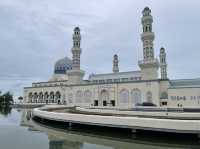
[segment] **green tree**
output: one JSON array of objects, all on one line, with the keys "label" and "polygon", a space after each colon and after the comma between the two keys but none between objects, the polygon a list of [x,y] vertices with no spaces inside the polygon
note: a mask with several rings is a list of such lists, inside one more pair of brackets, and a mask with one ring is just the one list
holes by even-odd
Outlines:
[{"label": "green tree", "polygon": [[0,105],[11,105],[9,104],[13,103],[13,95],[9,92],[4,93],[2,96],[0,93]]}]

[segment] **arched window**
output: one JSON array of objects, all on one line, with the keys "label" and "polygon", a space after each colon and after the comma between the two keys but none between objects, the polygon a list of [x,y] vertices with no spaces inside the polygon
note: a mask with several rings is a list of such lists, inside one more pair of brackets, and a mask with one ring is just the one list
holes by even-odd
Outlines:
[{"label": "arched window", "polygon": [[137,105],[142,103],[141,95],[141,91],[138,89],[133,89],[131,93],[131,99],[133,100],[131,100],[134,105]]},{"label": "arched window", "polygon": [[39,99],[43,99],[43,93],[41,91],[39,94]]},{"label": "arched window", "polygon": [[82,91],[81,92],[80,90],[76,92],[76,103],[81,103],[82,101],[83,94]]},{"label": "arched window", "polygon": [[147,102],[152,103],[152,94],[149,90],[146,95]]},{"label": "arched window", "polygon": [[70,93],[68,95],[68,101],[69,103],[73,103],[73,95],[74,94]]},{"label": "arched window", "polygon": [[146,57],[149,58],[150,57],[149,54],[150,56],[149,48],[146,48]]},{"label": "arched window", "polygon": [[61,93],[58,91],[57,91],[55,96],[56,100],[59,100],[61,97]]},{"label": "arched window", "polygon": [[91,103],[92,93],[91,91],[87,90],[84,92],[84,102],[87,103]]},{"label": "arched window", "polygon": [[129,101],[129,91],[127,89],[123,89],[120,91],[119,102],[122,103],[128,103]]},{"label": "arched window", "polygon": [[33,96],[35,104],[36,103],[37,103],[38,94],[35,92]]},{"label": "arched window", "polygon": [[45,100],[49,99],[48,98],[48,92],[45,92],[44,97]]},{"label": "arched window", "polygon": [[29,102],[32,102],[33,97],[32,93],[29,93],[28,98]]},{"label": "arched window", "polygon": [[149,31],[152,32],[152,28],[150,24],[149,29]]},{"label": "arched window", "polygon": [[37,93],[34,93],[34,99],[37,99],[38,96]]},{"label": "arched window", "polygon": [[148,30],[148,26],[145,27],[145,32],[149,31]]},{"label": "arched window", "polygon": [[104,89],[103,91],[102,89],[100,96],[102,97],[100,97],[102,101],[109,100],[109,95],[108,91]]},{"label": "arched window", "polygon": [[50,92],[50,98],[51,102],[54,102],[54,92]]},{"label": "arched window", "polygon": [[42,102],[43,98],[43,93],[41,91],[39,94],[39,102]]}]

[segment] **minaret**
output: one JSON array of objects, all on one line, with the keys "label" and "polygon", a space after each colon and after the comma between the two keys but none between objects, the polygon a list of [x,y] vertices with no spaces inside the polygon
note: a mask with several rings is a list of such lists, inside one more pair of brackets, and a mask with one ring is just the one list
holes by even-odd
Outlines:
[{"label": "minaret", "polygon": [[118,56],[116,53],[113,58],[113,73],[118,73],[119,72],[119,68],[118,63],[119,63]]},{"label": "minaret", "polygon": [[72,50],[73,60],[72,69],[76,70],[80,70],[80,61],[81,47],[80,49],[81,36],[79,27],[77,27],[74,29],[73,40],[73,46],[71,52]]},{"label": "minaret", "polygon": [[143,15],[141,20],[143,28],[143,32],[141,35],[141,39],[143,43],[143,60],[138,62],[141,69],[142,77],[143,80],[150,80],[157,79],[158,77],[158,69],[159,65],[158,60],[154,58],[154,50],[153,43],[155,36],[153,32],[152,33],[152,28],[153,18],[151,15],[151,10],[147,7],[146,6],[142,12],[142,16]]},{"label": "minaret", "polygon": [[73,60],[72,66],[72,70],[68,70],[67,74],[68,76],[68,80],[69,84],[81,84],[83,79],[84,73],[85,72],[80,69],[80,60],[81,50],[80,46],[81,40],[81,36],[79,27],[75,27],[73,35],[73,46],[71,50],[72,52],[72,62]]},{"label": "minaret", "polygon": [[160,64],[161,78],[162,80],[166,80],[167,78],[167,69],[166,54],[165,49],[162,47],[160,50],[160,56],[159,54],[160,58]]}]

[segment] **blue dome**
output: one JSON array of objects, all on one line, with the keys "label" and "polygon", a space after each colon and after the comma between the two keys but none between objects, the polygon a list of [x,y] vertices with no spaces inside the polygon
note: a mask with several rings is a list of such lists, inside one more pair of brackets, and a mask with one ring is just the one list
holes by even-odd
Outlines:
[{"label": "blue dome", "polygon": [[64,58],[63,58],[59,60],[55,63],[54,72],[56,74],[66,74],[67,71],[72,69],[72,60],[67,57],[66,57]]}]

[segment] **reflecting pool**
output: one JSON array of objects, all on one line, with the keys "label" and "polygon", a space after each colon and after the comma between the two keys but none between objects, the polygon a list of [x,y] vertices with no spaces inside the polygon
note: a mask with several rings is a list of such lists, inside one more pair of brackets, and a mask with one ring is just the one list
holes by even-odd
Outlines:
[{"label": "reflecting pool", "polygon": [[179,135],[175,136],[171,134],[169,135],[167,134],[163,135],[155,134],[151,132],[141,132],[135,136],[127,132],[117,131],[110,131],[108,128],[103,131],[96,130],[93,128],[88,127],[77,129],[64,129],[60,127],[52,127],[52,125],[47,126],[43,124],[36,122],[31,119],[31,110],[25,109],[12,109],[3,107],[5,108],[0,108],[0,149],[199,149],[200,147],[199,141],[193,136],[189,136]]}]

